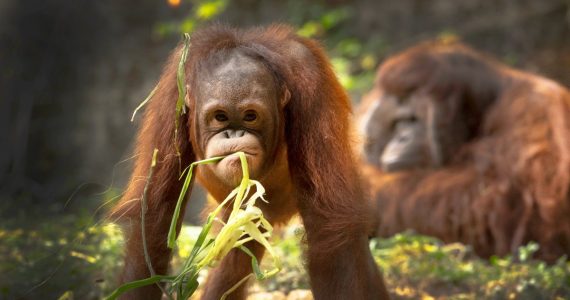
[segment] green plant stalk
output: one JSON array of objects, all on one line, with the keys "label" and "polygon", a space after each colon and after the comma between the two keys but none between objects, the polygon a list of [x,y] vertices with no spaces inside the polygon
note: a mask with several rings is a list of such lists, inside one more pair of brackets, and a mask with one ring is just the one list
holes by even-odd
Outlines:
[{"label": "green plant stalk", "polygon": [[184,104],[187,91],[185,84],[185,70],[184,70],[187,58],[190,45],[190,36],[188,33],[184,33],[183,37],[184,39],[184,45],[182,51],[181,57],[178,65],[177,72],[177,78],[178,98],[176,103],[175,112],[176,110],[175,118],[175,122],[174,143],[176,151],[180,163],[180,153],[177,140],[178,135],[178,131],[180,123],[179,119],[182,115],[186,113],[185,102]]},{"label": "green plant stalk", "polygon": [[[156,164],[156,160],[158,152],[158,149],[154,148],[149,174],[147,178],[147,182],[145,186],[141,200],[142,203],[141,208],[141,232],[143,247],[143,251],[146,264],[149,270],[150,277],[156,276],[148,251],[146,239],[146,213],[148,209],[147,202],[147,196],[149,184],[153,174]],[[157,285],[161,290],[165,294],[168,296],[168,300],[173,298],[166,292],[163,286],[157,283]]]},{"label": "green plant stalk", "polygon": [[146,239],[146,230],[145,226],[146,222],[146,213],[148,208],[147,205],[147,193],[149,184],[153,174],[154,169],[156,165],[156,160],[158,149],[155,148],[153,154],[149,174],[147,178],[147,182],[145,186],[141,200],[142,203],[141,208],[141,233],[143,245],[143,249],[145,261],[148,267],[151,277],[155,275],[154,269],[152,265],[148,251]]},{"label": "green plant stalk", "polygon": [[[189,278],[186,282],[193,284],[199,270],[220,260],[233,248],[247,249],[242,245],[248,241],[255,240],[262,244],[273,258],[275,268],[266,272],[261,272],[256,258],[248,251],[252,259],[252,263],[255,276],[259,279],[267,278],[277,273],[281,267],[280,260],[267,240],[273,230],[269,222],[264,218],[260,209],[254,206],[255,200],[259,198],[264,201],[263,196],[265,190],[259,182],[250,179],[246,158],[244,152],[238,152],[242,166],[242,172],[243,176],[239,186],[228,195],[208,217],[206,222],[182,271],[173,282],[173,288],[178,286],[179,296],[188,297],[192,293],[180,292],[182,290],[194,291],[196,287],[192,285],[192,288],[184,288],[185,278]],[[234,205],[226,224],[222,228],[215,238],[202,247],[207,235],[218,215],[228,202],[235,198]],[[244,196],[249,194],[251,186],[256,186],[256,192],[249,199],[242,210]],[[248,275],[231,288],[228,294],[252,276]],[[188,178],[192,175],[193,166],[191,164],[186,175],[186,182],[190,182]],[[195,263],[199,254],[205,252],[205,256]],[[211,160],[196,162],[196,164],[211,163]],[[260,232],[259,226],[264,227],[265,233]],[[215,162],[222,158],[211,158]]]},{"label": "green plant stalk", "polygon": [[151,100],[155,93],[158,87],[158,85],[156,85],[147,97],[137,106],[133,112],[131,119],[131,122],[133,122],[137,112],[143,107]]},{"label": "green plant stalk", "polygon": [[[243,177],[240,185],[231,192],[209,215],[188,258],[184,264],[182,271],[177,276],[168,276],[156,275],[149,278],[125,284],[114,292],[109,299],[114,299],[130,289],[161,282],[169,282],[170,286],[165,294],[170,295],[176,291],[177,298],[186,299],[192,295],[199,285],[197,280],[200,270],[207,266],[213,265],[223,258],[232,248],[238,248],[252,257],[252,267],[254,273],[247,276],[234,285],[225,295],[229,294],[253,275],[258,279],[264,279],[277,273],[281,267],[280,261],[267,239],[270,237],[273,229],[270,223],[264,218],[261,210],[254,205],[257,199],[265,200],[263,196],[265,190],[259,182],[249,178],[249,172],[244,152],[238,152],[242,166]],[[214,157],[192,163],[188,168],[184,170],[180,179],[185,176],[184,183],[176,205],[169,231],[167,244],[171,249],[176,241],[176,224],[178,223],[181,206],[192,180],[193,171],[194,167],[200,164],[208,164],[217,162],[224,157]],[[247,242],[254,240],[262,244],[273,258],[274,268],[268,271],[262,271],[255,256],[243,245]],[[214,222],[223,209],[232,200],[234,200],[233,208],[226,223],[215,238],[207,238]],[[252,186],[257,190],[245,202],[245,197],[249,195]]]},{"label": "green plant stalk", "polygon": [[165,281],[174,279],[174,276],[160,275],[155,275],[148,278],[143,279],[126,283],[122,285],[114,291],[111,295],[107,297],[107,300],[112,300],[117,299],[121,295],[126,292],[133,289],[153,284],[160,283],[161,281]]},{"label": "green plant stalk", "polygon": [[177,79],[178,97],[176,105],[176,110],[177,114],[175,115],[179,116],[186,113],[185,104],[184,102],[187,90],[185,84],[185,63],[186,63],[189,50],[190,42],[190,36],[187,32],[183,34],[184,44],[180,60],[178,65],[177,72]]},{"label": "green plant stalk", "polygon": [[212,158],[206,159],[198,161],[192,163],[188,169],[185,180],[175,208],[169,231],[167,241],[167,246],[172,249],[174,247],[176,239],[176,225],[178,222],[180,214],[182,204],[187,192],[191,182],[194,166],[201,164],[209,164],[217,162],[225,157],[214,157]]}]

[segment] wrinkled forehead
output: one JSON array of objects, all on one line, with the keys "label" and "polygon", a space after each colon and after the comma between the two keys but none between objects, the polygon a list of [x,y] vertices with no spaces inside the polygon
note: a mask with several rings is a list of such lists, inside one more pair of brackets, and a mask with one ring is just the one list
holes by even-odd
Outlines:
[{"label": "wrinkled forehead", "polygon": [[240,53],[232,53],[228,57],[208,71],[204,75],[197,83],[197,95],[200,100],[207,101],[212,99],[234,101],[239,101],[243,99],[255,99],[271,97],[275,97],[277,90],[277,85],[274,77],[270,70],[260,61]]}]

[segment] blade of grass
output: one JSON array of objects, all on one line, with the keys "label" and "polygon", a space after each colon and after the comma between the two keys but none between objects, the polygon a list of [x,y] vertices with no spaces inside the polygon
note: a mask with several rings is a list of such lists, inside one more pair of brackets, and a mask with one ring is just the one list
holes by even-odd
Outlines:
[{"label": "blade of grass", "polygon": [[238,210],[241,206],[242,204],[245,191],[249,184],[250,179],[249,176],[249,172],[245,155],[245,153],[241,152],[236,152],[239,156],[242,167],[242,171],[243,177],[239,187],[238,193],[234,202],[232,214]]},{"label": "blade of grass", "polygon": [[158,149],[155,148],[153,154],[150,167],[149,174],[147,178],[147,182],[144,188],[143,193],[141,200],[142,203],[141,208],[141,231],[143,247],[144,257],[151,276],[155,276],[155,272],[152,265],[148,251],[147,243],[146,238],[146,229],[145,227],[147,207],[147,196],[148,190],[155,166],[156,166],[156,160]]},{"label": "blade of grass", "polygon": [[188,33],[184,33],[183,37],[184,41],[184,45],[182,51],[181,58],[178,65],[177,72],[177,79],[178,97],[176,107],[177,116],[186,113],[185,109],[184,100],[186,95],[185,76],[185,64],[187,59],[190,43],[190,36]]},{"label": "blade of grass", "polygon": [[[253,277],[264,279],[277,273],[280,269],[280,262],[267,239],[271,236],[272,226],[263,216],[262,211],[254,205],[257,199],[267,201],[263,197],[265,190],[259,182],[250,179],[246,158],[244,152],[237,152],[241,162],[243,177],[240,185],[233,190],[229,194],[208,217],[206,223],[203,227],[181,271],[177,276],[161,276],[159,280],[156,276],[123,285],[113,293],[114,297],[128,290],[153,283],[157,283],[161,280],[168,282],[169,286],[168,291],[164,293],[171,298],[173,293],[185,299],[192,295],[198,286],[197,277],[201,269],[222,259],[232,248],[240,248],[247,249],[242,244],[252,241],[259,242],[269,253],[273,258],[275,268],[269,271],[262,271],[256,258],[249,252],[252,257],[252,266],[254,273],[247,276],[226,292],[222,298],[226,297],[249,278]],[[192,181],[193,170],[196,165],[203,164],[215,163],[224,157],[214,157],[194,162],[184,170],[186,176],[177,202],[169,231],[168,240],[169,247],[173,247],[176,240],[176,229],[183,200]],[[228,218],[215,238],[208,239],[208,235],[212,227],[214,221],[218,221],[217,216],[232,199],[234,203],[233,208]],[[254,185],[257,190],[249,197],[249,193]],[[151,165],[151,170],[156,163],[155,158]],[[145,259],[149,260],[147,251]],[[243,204],[247,196],[247,202]],[[206,254],[201,258],[202,253]]]},{"label": "blade of grass", "polygon": [[136,108],[133,112],[131,119],[131,122],[133,122],[136,114],[138,111],[139,110],[150,101],[156,91],[158,87],[158,85],[156,85],[150,93]]},{"label": "blade of grass", "polygon": [[253,253],[246,247],[244,246],[240,246],[239,249],[241,250],[251,257],[251,261],[253,273],[254,274],[256,278],[260,280],[264,278],[264,275],[259,266],[258,260],[257,259]]},{"label": "blade of grass", "polygon": [[243,278],[231,288],[224,293],[220,299],[220,300],[224,300],[233,292],[240,286],[253,276],[254,278],[254,274],[249,274]]},{"label": "blade of grass", "polygon": [[106,300],[112,300],[117,299],[121,295],[129,290],[149,285],[161,282],[162,281],[172,280],[175,276],[160,275],[156,275],[145,279],[129,282],[122,285],[113,292]]},{"label": "blade of grass", "polygon": [[172,249],[174,247],[176,239],[176,225],[178,222],[179,217],[182,203],[185,197],[187,191],[191,182],[194,167],[198,164],[207,164],[216,162],[222,159],[224,157],[214,157],[211,158],[191,163],[190,168],[189,168],[183,185],[182,190],[177,201],[174,213],[169,230],[167,241],[167,246]]},{"label": "blade of grass", "polygon": [[180,123],[179,119],[182,115],[186,113],[184,102],[186,95],[187,90],[185,84],[185,71],[184,71],[189,49],[190,43],[190,36],[188,33],[184,33],[184,44],[181,56],[177,70],[177,79],[178,97],[175,108],[175,119],[174,142],[175,149],[178,157],[179,163],[179,168],[181,168],[181,156],[178,145],[178,130]]},{"label": "blade of grass", "polygon": [[186,285],[183,290],[182,289],[180,299],[189,299],[191,295],[195,292],[199,285],[199,283],[197,279],[199,275],[197,271],[188,281]]},{"label": "blade of grass", "polygon": [[[141,200],[141,231],[143,247],[143,251],[146,264],[149,270],[151,277],[156,275],[149,255],[148,250],[146,238],[146,213],[148,208],[147,204],[147,200],[148,188],[156,165],[156,161],[158,149],[154,148],[150,169],[149,172]],[[166,294],[169,300],[173,298],[164,290],[163,286],[157,283],[157,285],[165,296]]]}]

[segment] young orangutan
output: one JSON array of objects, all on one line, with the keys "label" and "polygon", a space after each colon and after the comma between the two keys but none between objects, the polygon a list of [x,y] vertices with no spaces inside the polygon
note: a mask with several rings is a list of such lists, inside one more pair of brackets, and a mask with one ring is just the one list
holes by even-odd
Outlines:
[{"label": "young orangutan", "polygon": [[[277,25],[264,28],[244,30],[215,26],[196,31],[193,35],[185,68],[188,88],[186,110],[175,128],[175,106],[178,95],[176,70],[180,57],[181,47],[176,49],[166,66],[155,93],[146,110],[135,151],[137,157],[132,177],[125,194],[114,213],[127,224],[125,267],[121,281],[126,282],[149,277],[149,271],[144,259],[140,225],[141,205],[140,198],[145,187],[144,177],[148,175],[153,149],[158,148],[159,158],[148,188],[148,211],[146,217],[147,243],[152,264],[158,274],[166,274],[171,253],[166,244],[166,236],[180,190],[179,171],[195,160],[242,151],[246,153],[251,176],[265,186],[268,203],[258,203],[267,219],[274,224],[282,224],[297,212],[302,217],[306,231],[308,267],[314,299],[388,299],[387,293],[380,274],[369,250],[368,237],[372,227],[370,202],[365,199],[350,142],[351,105],[349,99],[336,78],[322,48],[315,41],[298,36],[289,27]],[[216,300],[251,271],[251,258],[235,248],[209,275],[202,298]],[[230,155],[218,163],[198,168],[197,179],[218,202],[222,200],[241,180],[241,168],[237,155]],[[124,299],[160,299],[161,291],[156,285],[135,290],[125,295]],[[230,299],[246,299],[246,289],[242,287],[231,294]],[[264,250],[259,244],[251,243],[246,246],[260,258]],[[174,139],[176,129],[178,140]]]}]

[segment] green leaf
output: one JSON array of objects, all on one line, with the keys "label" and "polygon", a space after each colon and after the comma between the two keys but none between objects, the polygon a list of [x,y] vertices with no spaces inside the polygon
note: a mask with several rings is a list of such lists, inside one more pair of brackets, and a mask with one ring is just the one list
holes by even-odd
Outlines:
[{"label": "green leaf", "polygon": [[188,53],[190,44],[190,36],[188,33],[184,33],[183,37],[184,41],[184,45],[182,51],[181,57],[178,65],[177,74],[177,79],[178,97],[176,105],[176,121],[181,114],[185,113],[185,102],[186,91],[185,78],[185,64],[187,60]]},{"label": "green leaf", "polygon": [[309,38],[314,36],[322,30],[322,28],[321,24],[320,24],[315,21],[310,21],[306,23],[296,32],[301,36]]},{"label": "green leaf", "polygon": [[143,279],[126,283],[122,285],[113,292],[106,300],[112,300],[116,299],[121,295],[126,292],[130,290],[149,285],[153,284],[158,283],[164,280],[170,280],[174,278],[174,276],[157,275],[144,279]]},{"label": "green leaf", "polygon": [[216,0],[218,1],[213,1],[200,4],[196,10],[195,14],[198,19],[207,20],[208,20],[219,14],[224,11],[225,8],[227,4],[227,1],[223,0]]},{"label": "green leaf", "polygon": [[176,239],[176,225],[178,221],[180,215],[181,207],[187,191],[190,185],[194,166],[201,164],[208,164],[216,162],[222,159],[224,157],[215,157],[203,160],[192,163],[189,168],[181,191],[179,195],[169,230],[167,241],[167,246],[172,249],[174,247]]},{"label": "green leaf", "polygon": [[251,257],[251,263],[253,272],[258,280],[261,280],[265,278],[264,274],[261,270],[257,259],[253,253],[246,247],[245,246],[241,246],[238,248],[247,254]]},{"label": "green leaf", "polygon": [[188,281],[179,295],[180,295],[178,299],[189,299],[191,295],[195,292],[199,285],[199,283],[197,279],[199,274],[199,272],[195,272],[195,274],[188,279]]},{"label": "green leaf", "polygon": [[133,122],[136,114],[138,111],[139,110],[150,101],[156,91],[158,87],[158,86],[159,85],[155,86],[148,96],[141,102],[133,112],[131,119],[131,122]]}]

